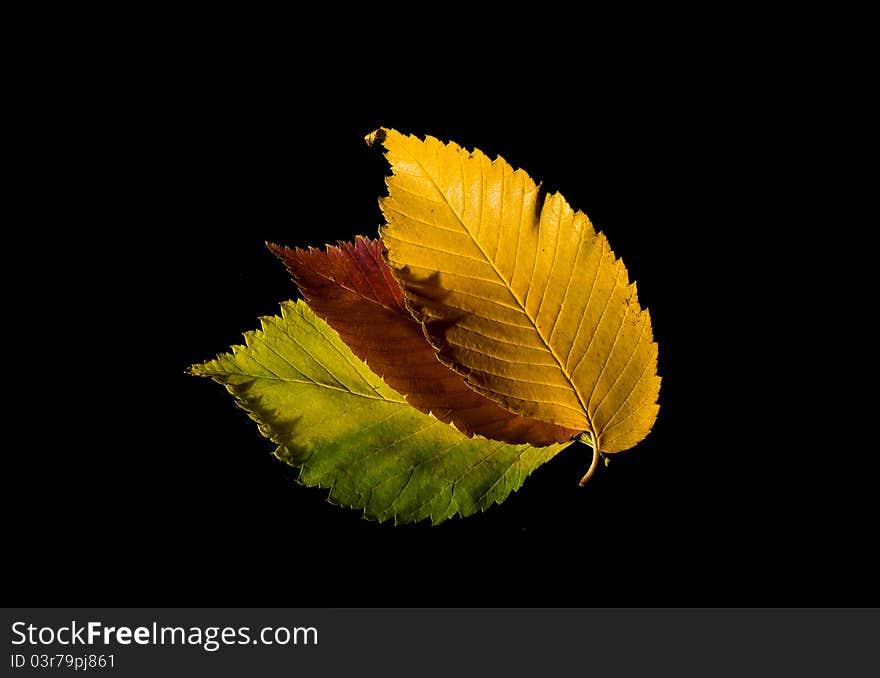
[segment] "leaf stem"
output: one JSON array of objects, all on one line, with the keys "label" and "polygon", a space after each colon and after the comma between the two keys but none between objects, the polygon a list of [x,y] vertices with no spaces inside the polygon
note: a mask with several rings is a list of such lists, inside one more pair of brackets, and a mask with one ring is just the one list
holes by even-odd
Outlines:
[{"label": "leaf stem", "polygon": [[591,446],[593,454],[590,466],[585,474],[578,484],[583,487],[593,475],[598,465],[598,461],[600,456],[598,438],[591,433],[584,432],[580,437],[581,441],[590,446]]}]

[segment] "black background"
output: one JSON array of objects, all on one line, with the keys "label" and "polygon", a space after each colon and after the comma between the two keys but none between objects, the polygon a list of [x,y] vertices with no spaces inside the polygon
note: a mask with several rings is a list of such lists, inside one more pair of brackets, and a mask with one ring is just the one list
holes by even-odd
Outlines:
[{"label": "black background", "polygon": [[[792,265],[792,247],[806,237],[780,178],[801,161],[787,121],[801,88],[790,78],[756,78],[733,56],[702,63],[691,50],[668,45],[631,61],[625,53],[589,51],[529,62],[512,74],[480,60],[422,62],[414,47],[398,46],[326,67],[316,55],[273,48],[167,54],[159,42],[135,56],[99,50],[73,65],[53,61],[50,79],[34,86],[50,104],[34,107],[36,130],[23,136],[35,148],[24,177],[42,183],[28,218],[45,282],[24,316],[34,329],[10,360],[48,365],[18,411],[24,442],[8,452],[6,558],[11,603],[22,605],[484,606],[878,605],[869,540],[875,527],[868,458],[835,464],[822,407],[809,400],[815,383],[802,375],[822,359],[794,340],[812,321],[796,300],[809,283]],[[434,527],[379,525],[324,502],[325,491],[301,487],[219,385],[184,375],[185,367],[224,351],[296,290],[263,242],[314,247],[376,231],[386,163],[362,138],[379,125],[434,136],[503,156],[587,213],[624,261],[654,322],[662,381],[659,418],[650,437],[600,470],[584,489],[576,485],[589,463],[589,449],[576,445],[539,470],[510,499],[484,514]]]}]

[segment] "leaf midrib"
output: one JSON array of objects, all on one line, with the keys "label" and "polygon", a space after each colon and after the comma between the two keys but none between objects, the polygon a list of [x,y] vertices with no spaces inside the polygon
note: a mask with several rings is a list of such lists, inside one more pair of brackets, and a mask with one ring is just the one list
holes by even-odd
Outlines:
[{"label": "leaf midrib", "polygon": [[272,381],[295,384],[300,384],[306,386],[337,391],[344,394],[368,399],[372,399],[391,404],[407,404],[404,399],[398,400],[392,400],[382,396],[376,396],[330,385],[310,380],[301,380],[284,377],[278,375],[274,376],[270,376],[262,374],[253,374],[241,371],[236,371],[222,370],[212,371],[208,369],[198,369],[191,372],[198,376],[205,376],[211,378],[219,379],[233,375],[250,378],[255,380]]},{"label": "leaf midrib", "polygon": [[[534,330],[554,359],[563,375],[575,394],[587,420],[591,431],[596,432],[593,422],[579,389],[565,369],[561,360],[528,312],[523,301],[518,296],[504,277],[465,223],[463,219],[451,204],[445,194],[432,176],[417,157],[410,156],[415,162],[423,173],[430,181],[449,209],[461,225],[465,232],[476,246],[480,253],[519,307],[524,316],[528,319]],[[543,214],[544,205],[542,205],[541,212]],[[480,200],[483,200],[482,190]],[[465,185],[462,189],[464,194]]]}]

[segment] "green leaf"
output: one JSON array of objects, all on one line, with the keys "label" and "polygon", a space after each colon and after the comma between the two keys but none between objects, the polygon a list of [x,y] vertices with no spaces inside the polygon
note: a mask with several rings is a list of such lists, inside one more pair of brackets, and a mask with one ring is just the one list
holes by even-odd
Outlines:
[{"label": "green leaf", "polygon": [[279,445],[274,455],[300,469],[300,482],[330,489],[330,501],[362,510],[367,518],[409,523],[429,518],[435,525],[455,515],[467,516],[503,501],[536,468],[553,457],[569,443],[538,447],[506,444],[477,437],[470,439],[453,427],[413,408],[375,374],[343,343],[337,334],[302,301],[282,303],[281,316],[261,318],[262,330],[245,333],[245,346],[234,346],[231,352],[189,369],[193,375],[210,377],[225,386],[239,404],[257,423],[263,435]]}]

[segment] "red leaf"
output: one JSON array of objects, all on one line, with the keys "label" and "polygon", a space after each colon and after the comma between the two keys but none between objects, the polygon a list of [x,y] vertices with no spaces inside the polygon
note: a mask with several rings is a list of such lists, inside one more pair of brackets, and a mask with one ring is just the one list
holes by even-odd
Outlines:
[{"label": "red leaf", "polygon": [[440,420],[452,424],[469,436],[476,434],[510,443],[526,443],[544,445],[569,440],[580,432],[511,413],[494,402],[470,389],[461,377],[438,360],[419,323],[405,307],[402,291],[382,257],[381,242],[357,236],[354,244],[341,241],[338,247],[328,245],[326,251],[294,249],[269,244],[270,249],[284,262],[311,308],[335,330],[356,355],[390,386],[405,396],[408,402],[421,411],[430,412]]}]

